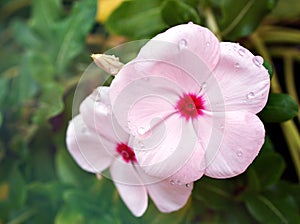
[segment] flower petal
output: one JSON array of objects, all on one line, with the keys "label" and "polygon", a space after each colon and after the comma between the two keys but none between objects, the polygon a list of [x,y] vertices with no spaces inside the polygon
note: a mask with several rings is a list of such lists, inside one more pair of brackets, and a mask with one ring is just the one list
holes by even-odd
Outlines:
[{"label": "flower petal", "polygon": [[186,204],[189,197],[193,188],[193,183],[185,184],[179,184],[175,182],[174,183],[172,178],[170,178],[163,181],[154,184],[148,185],[147,184],[147,189],[151,198],[155,204],[161,212],[172,212],[178,210],[184,206]]},{"label": "flower petal", "polygon": [[106,151],[98,135],[88,128],[83,121],[81,115],[76,115],[70,123],[67,130],[67,135],[66,139],[67,147],[71,155],[81,168],[87,171],[95,173],[99,173],[106,169],[112,163],[113,156]]},{"label": "flower petal", "polygon": [[143,215],[147,208],[148,204],[148,198],[147,191],[134,168],[134,166],[130,164],[125,164],[121,162],[115,161],[110,168],[110,172],[115,185],[122,199],[127,206],[134,215],[138,217]]},{"label": "flower petal", "polygon": [[253,113],[258,113],[265,105],[267,101],[270,85],[270,81],[268,72],[262,64],[264,59],[259,56],[255,56],[248,50],[237,44],[232,43],[222,42],[221,45],[221,55],[219,63],[213,72],[213,76],[207,81],[207,91],[209,96],[210,104],[214,106],[213,110],[218,111],[223,110],[225,104],[226,111],[231,111],[246,110]]},{"label": "flower petal", "polygon": [[[80,112],[84,121],[90,129],[96,132],[99,136],[99,140],[101,140],[103,144],[109,152],[110,151],[115,150],[115,145],[121,142],[127,142],[130,136],[120,126],[116,121],[112,114],[111,107],[108,95],[109,95],[109,87],[99,87],[83,101],[80,106]],[[111,147],[113,143],[114,147]],[[107,145],[106,143],[110,143]]]},{"label": "flower petal", "polygon": [[218,152],[214,159],[207,161],[207,167],[205,170],[205,175],[215,178],[227,178],[235,176],[240,174],[246,170],[246,169],[252,162],[259,152],[264,142],[265,133],[263,124],[262,123],[257,116],[247,112],[243,111],[241,112],[230,112],[226,113],[226,115],[223,138]]},{"label": "flower petal", "polygon": [[[197,56],[198,59],[208,66],[209,70],[211,70],[215,67],[218,62],[219,58],[219,42],[215,35],[208,29],[204,27],[195,24],[189,23],[172,27],[163,33],[159,34],[152,39],[142,48],[140,54],[139,52],[138,58],[147,59],[157,59],[165,61],[171,61],[175,62],[182,50],[186,50]],[[172,43],[168,45],[166,43]],[[180,60],[176,61],[179,62]]]},{"label": "flower petal", "polygon": [[[154,125],[146,135],[142,136],[135,136],[132,142],[138,162],[147,174],[163,179],[167,178],[175,174],[179,181],[183,183],[189,183],[201,177],[203,172],[198,169],[194,170],[189,168],[194,167],[188,163],[194,161],[191,156],[195,156],[195,160],[200,160],[199,163],[200,164],[204,152],[195,153],[197,146],[197,138],[191,124],[177,114],[173,114],[173,115],[162,121]],[[182,169],[188,169],[189,172],[180,170]]]}]

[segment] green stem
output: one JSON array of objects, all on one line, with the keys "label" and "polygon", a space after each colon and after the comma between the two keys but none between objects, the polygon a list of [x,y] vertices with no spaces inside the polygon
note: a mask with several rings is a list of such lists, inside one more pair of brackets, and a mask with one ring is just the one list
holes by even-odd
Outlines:
[{"label": "green stem", "polygon": [[222,31],[222,35],[225,36],[230,33],[230,32],[234,30],[234,29],[242,19],[243,19],[245,15],[253,5],[256,2],[253,0],[248,1],[247,3],[240,12],[230,24],[227,28]]},{"label": "green stem", "polygon": [[23,222],[27,220],[37,211],[34,209],[30,209],[32,210],[29,210],[23,213],[14,219],[8,222],[7,224],[18,224],[25,223]]},{"label": "green stem", "polygon": [[29,0],[17,0],[13,1],[8,1],[0,10],[0,20],[2,20],[8,17],[16,11],[30,4],[32,2]]},{"label": "green stem", "polygon": [[[297,94],[294,83],[294,75],[293,62],[293,58],[291,57],[292,56],[287,54],[283,57],[284,65],[285,80],[288,94],[290,95],[294,98],[298,105],[299,105],[299,101],[297,95]],[[300,112],[299,110],[297,117],[298,115],[298,121],[300,121]]]},{"label": "green stem", "polygon": [[[293,161],[298,178],[299,182],[300,180],[300,145],[299,134],[298,130],[296,126],[292,120],[280,124],[288,145],[289,150]],[[266,59],[271,62],[271,58],[267,49],[264,43],[260,37],[257,33],[254,33],[250,38],[251,41],[258,52],[260,54]],[[271,83],[271,88],[273,92],[277,93],[281,93],[282,89],[279,83],[277,76],[274,71],[274,74]]]},{"label": "green stem", "polygon": [[205,15],[208,28],[215,34],[219,41],[223,40],[222,39],[219,28],[217,24],[216,20],[211,9],[208,6],[206,9],[205,7],[204,13]]},{"label": "green stem", "polygon": [[296,44],[300,44],[300,31],[295,29],[283,27],[273,26],[262,26],[259,30],[260,35],[263,36],[264,42],[271,43],[283,43]]}]

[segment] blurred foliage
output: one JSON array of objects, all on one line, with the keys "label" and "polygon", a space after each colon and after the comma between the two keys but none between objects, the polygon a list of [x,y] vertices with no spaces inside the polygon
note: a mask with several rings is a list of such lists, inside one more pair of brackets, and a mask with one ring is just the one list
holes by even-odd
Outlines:
[{"label": "blurred foliage", "polygon": [[[125,223],[295,223],[300,223],[300,155],[298,98],[297,85],[300,79],[295,74],[299,72],[300,52],[300,6],[297,0],[249,0],[234,1],[230,0],[139,0],[125,1],[111,13],[104,24],[95,24],[97,0],[62,1],[58,0],[1,0],[0,5],[0,42],[1,46],[0,61],[0,223]],[[258,157],[245,173],[237,177],[224,180],[218,180],[205,177],[196,182],[191,199],[185,207],[178,212],[167,214],[159,213],[151,202],[145,215],[140,218],[133,217],[119,197],[111,181],[106,179],[99,180],[93,175],[82,171],[75,163],[68,153],[65,144],[65,131],[72,112],[72,100],[76,85],[83,71],[90,62],[89,54],[96,51],[103,51],[125,40],[114,35],[116,34],[124,36],[129,39],[150,38],[171,26],[189,21],[209,27],[221,39],[229,41],[237,41],[265,58],[264,64],[273,75],[272,82],[272,91],[266,107],[259,115],[266,125],[267,135],[266,141]],[[278,125],[273,123],[287,121]]]}]

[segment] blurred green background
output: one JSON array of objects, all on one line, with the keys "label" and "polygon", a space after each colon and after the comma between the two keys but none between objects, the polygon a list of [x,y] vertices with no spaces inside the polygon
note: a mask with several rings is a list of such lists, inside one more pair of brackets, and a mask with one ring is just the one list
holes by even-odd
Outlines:
[{"label": "blurred green background", "polygon": [[[298,0],[136,0],[129,1],[111,0],[12,0],[0,0],[0,208],[0,223],[142,223],[300,223],[300,179],[299,100],[300,44],[300,5]],[[72,114],[72,102],[76,85],[87,66],[91,63],[90,54],[103,52],[126,41],[152,37],[172,26],[190,21],[208,27],[223,41],[238,42],[256,54],[262,55],[272,78],[272,92],[266,107],[259,115],[265,124],[267,132],[266,141],[258,157],[245,173],[235,178],[219,180],[204,177],[196,182],[191,199],[184,208],[177,212],[169,214],[160,214],[151,202],[144,217],[135,218],[121,201],[111,181],[106,179],[98,180],[94,175],[82,171],[71,158],[65,146],[65,131]]]}]

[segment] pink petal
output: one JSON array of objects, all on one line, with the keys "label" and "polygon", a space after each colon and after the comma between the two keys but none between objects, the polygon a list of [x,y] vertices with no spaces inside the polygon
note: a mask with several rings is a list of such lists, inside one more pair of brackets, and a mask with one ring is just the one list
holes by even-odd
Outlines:
[{"label": "pink petal", "polygon": [[208,29],[204,27],[190,23],[176,26],[169,29],[163,33],[157,35],[144,46],[138,56],[138,58],[147,59],[157,59],[165,61],[171,61],[176,62],[176,58],[180,55],[181,51],[188,51],[195,55],[198,59],[208,66],[209,70],[211,70],[215,67],[218,62],[219,58],[219,41],[212,32]]},{"label": "pink petal", "polygon": [[133,165],[115,161],[110,168],[110,172],[113,180],[122,199],[127,206],[134,215],[138,217],[143,215],[147,208],[148,204],[148,200],[147,191],[134,168]]},{"label": "pink petal", "polygon": [[215,178],[227,178],[235,176],[243,173],[252,162],[255,158],[259,152],[264,142],[265,133],[263,124],[262,123],[257,116],[247,112],[244,111],[240,112],[230,112],[226,113],[225,126],[222,128],[224,132],[222,141],[219,148],[219,151],[213,160],[207,161],[207,167],[205,170],[205,175]]},{"label": "pink petal", "polygon": [[[115,145],[121,142],[128,142],[129,136],[120,126],[116,121],[112,113],[111,107],[108,95],[109,95],[109,87],[99,87],[82,102],[80,106],[80,112],[84,121],[90,129],[96,132],[99,136],[99,138],[107,149],[108,150],[115,150]],[[111,144],[114,144],[114,147],[111,147]],[[110,142],[107,146],[106,142]]]},{"label": "pink petal", "polygon": [[[184,119],[181,119],[178,114],[173,114],[173,115],[153,126],[147,134],[143,136],[135,136],[132,142],[136,155],[138,161],[143,170],[149,175],[164,179],[176,174],[176,178],[183,183],[188,183],[200,178],[203,172],[200,172],[200,168],[195,170],[190,169],[194,165],[188,165],[189,161],[193,161],[192,156],[196,156],[196,160],[200,160],[199,165],[200,163],[204,152],[194,153],[197,148],[197,138],[191,124]],[[192,172],[181,171],[185,168]]]},{"label": "pink petal", "polygon": [[[152,91],[148,90],[148,93],[154,93],[153,90],[161,92],[168,89],[177,94],[184,92],[199,92],[204,82],[209,78],[219,59],[220,44],[215,36],[207,28],[192,24],[187,24],[174,27],[150,40],[141,50],[136,59],[125,65],[120,71],[112,83],[110,96],[112,104],[115,105],[117,98],[124,94],[127,95],[128,91],[134,92],[138,97],[141,91],[136,91],[137,82],[142,86],[140,89],[145,91],[145,87],[152,88]],[[182,48],[178,45],[182,44],[182,41],[186,41],[186,47]]]},{"label": "pink petal", "polygon": [[185,184],[180,184],[176,183],[173,179],[170,178],[163,181],[154,184],[148,185],[147,184],[147,189],[151,198],[155,204],[161,212],[172,212],[178,210],[184,206],[189,198],[190,195],[193,188],[193,183]]},{"label": "pink petal", "polygon": [[111,164],[113,157],[110,153],[106,151],[98,135],[88,128],[84,123],[80,114],[79,116],[74,117],[70,123],[68,127],[67,132],[66,141],[68,149],[71,155],[81,168],[87,171],[95,173],[99,173],[106,169]]},{"label": "pink petal", "polygon": [[270,84],[269,74],[262,64],[264,60],[259,56],[255,56],[249,51],[238,44],[222,42],[221,45],[221,57],[219,63],[216,67],[211,77],[207,82],[207,93],[213,111],[219,111],[224,110],[229,111],[246,110],[250,112],[257,113],[265,106],[268,96]]},{"label": "pink petal", "polygon": [[[142,78],[138,79],[126,84],[127,75],[123,74],[125,76],[118,76],[122,74],[119,73],[112,84],[110,93],[112,97],[113,105],[113,111],[116,117],[118,123],[125,129],[132,125],[130,125],[129,114],[135,120],[140,118],[147,113],[152,116],[151,119],[156,118],[162,118],[175,111],[174,107],[181,94],[182,90],[177,84],[165,78],[157,77]],[[121,70],[127,72],[127,70],[125,70],[131,66],[126,66]],[[138,108],[134,114],[132,113],[133,109],[131,108]],[[123,91],[117,92],[120,85]],[[135,76],[132,72],[130,75]],[[153,101],[157,98],[157,102]],[[151,105],[152,101],[153,102],[152,108]],[[152,110],[148,112],[149,108]],[[136,127],[139,124],[135,124]],[[145,118],[146,120],[149,118]]]}]

